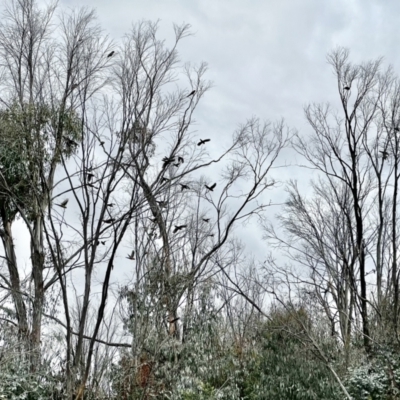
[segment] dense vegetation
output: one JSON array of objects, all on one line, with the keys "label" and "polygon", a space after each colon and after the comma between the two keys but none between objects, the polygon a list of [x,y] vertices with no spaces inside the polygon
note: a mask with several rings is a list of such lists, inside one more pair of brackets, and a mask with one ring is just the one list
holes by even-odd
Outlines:
[{"label": "dense vegetation", "polygon": [[[177,48],[189,33],[189,26],[175,26],[175,42],[168,45],[157,37],[157,23],[138,22],[119,44],[113,43],[96,24],[94,13],[85,9],[63,13],[53,5],[42,8],[33,0],[8,0],[0,26],[0,237],[2,242],[0,276],[0,398],[15,399],[312,399],[395,399],[400,397],[398,225],[400,145],[400,81],[390,68],[383,70],[381,60],[352,65],[346,49],[337,49],[327,56],[336,77],[331,89],[338,90],[338,108],[316,103],[304,109],[311,130],[305,135],[288,128],[283,121],[262,122],[254,117],[240,126],[227,143],[194,132],[192,126],[197,107],[210,85],[205,79],[206,65],[192,66],[179,60]],[[311,193],[303,194],[297,182],[280,182],[274,168],[284,147],[301,157],[302,166],[317,171]],[[248,222],[261,227],[265,240],[265,257],[254,261],[234,234],[234,228]],[[279,182],[287,186],[287,199],[276,221],[271,224],[270,194]],[[31,256],[27,264],[16,250],[16,244]]]}]

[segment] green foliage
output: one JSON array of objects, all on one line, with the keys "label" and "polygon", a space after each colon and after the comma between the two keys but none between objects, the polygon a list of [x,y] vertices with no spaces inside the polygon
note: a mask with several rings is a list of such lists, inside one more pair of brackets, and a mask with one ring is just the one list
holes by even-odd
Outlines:
[{"label": "green foliage", "polygon": [[27,361],[13,360],[2,366],[0,370],[0,399],[21,400],[42,400],[57,399],[56,395],[57,391],[57,382],[52,376],[51,370],[46,368],[32,374],[29,370],[29,364]]},{"label": "green foliage", "polygon": [[[342,393],[328,368],[316,357],[311,348],[306,348],[298,339],[302,329],[298,322],[298,318],[308,321],[307,313],[302,309],[290,313],[283,310],[272,312],[270,321],[252,327],[244,337],[232,337],[230,331],[221,324],[223,317],[216,315],[209,296],[205,296],[196,312],[192,315],[190,329],[183,343],[171,339],[163,344],[157,354],[150,355],[152,366],[152,372],[147,389],[155,398],[172,400],[179,399],[217,399],[236,400],[243,399],[252,400],[261,399],[304,400],[325,399],[333,400],[342,398]],[[140,389],[135,378],[136,389],[129,398],[139,398]],[[122,367],[114,374],[114,379],[122,375]],[[120,391],[115,398],[121,398]],[[132,376],[138,376],[136,371]],[[293,330],[290,334],[289,327]]]},{"label": "green foliage", "polygon": [[[44,174],[48,171],[53,158],[57,162],[61,162],[60,149],[66,158],[73,154],[77,149],[70,143],[80,138],[80,122],[76,114],[72,111],[60,113],[46,105],[26,105],[22,107],[15,102],[10,108],[0,110],[0,208],[6,213],[5,217],[9,220],[13,220],[17,212],[17,206],[28,211],[28,215],[33,218],[35,214],[33,203],[32,194],[41,195]],[[60,138],[56,138],[57,132],[62,132]],[[57,139],[60,144],[57,148]]]},{"label": "green foliage", "polygon": [[381,347],[376,351],[373,359],[368,363],[350,369],[346,381],[346,386],[348,387],[349,393],[353,396],[354,400],[391,400],[398,399],[400,395],[400,388],[398,382],[400,382],[400,357],[398,352],[388,347],[384,349]]}]

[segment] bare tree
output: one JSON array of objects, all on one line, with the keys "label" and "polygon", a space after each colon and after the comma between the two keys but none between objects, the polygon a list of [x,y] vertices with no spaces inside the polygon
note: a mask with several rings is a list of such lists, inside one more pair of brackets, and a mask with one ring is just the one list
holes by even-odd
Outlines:
[{"label": "bare tree", "polygon": [[[115,312],[109,300],[112,282],[118,278],[117,270],[125,265],[132,266],[133,287],[124,283],[126,296],[133,311],[129,324],[134,334],[132,339],[145,338],[149,329],[158,329],[161,341],[182,338],[180,321],[187,321],[196,303],[196,295],[217,272],[215,260],[227,260],[226,249],[235,225],[263,212],[269,206],[262,194],[276,183],[271,174],[281,149],[287,145],[291,133],[282,121],[274,124],[250,120],[238,129],[229,145],[215,158],[211,158],[207,150],[213,142],[212,137],[198,140],[191,128],[196,107],[210,85],[205,79],[206,64],[195,67],[180,64],[177,49],[180,42],[189,35],[189,26],[175,26],[175,39],[170,48],[157,37],[157,23],[143,22],[135,25],[120,46],[114,46],[97,25],[93,11],[83,10],[60,14],[58,29],[53,25],[55,4],[42,10],[33,0],[13,0],[8,3],[0,31],[1,83],[2,89],[0,117],[0,215],[3,228],[0,232],[4,248],[7,273],[0,276],[5,293],[4,304],[11,298],[20,336],[26,338],[32,353],[31,368],[33,372],[40,361],[40,347],[44,317],[65,329],[65,394],[82,400],[85,388],[101,376],[100,353],[108,360],[113,356],[99,350],[99,345],[119,346],[100,334]],[[13,223],[18,216],[23,220],[30,237],[31,267],[29,276],[21,277],[22,269],[15,254],[12,233]],[[48,314],[44,309],[50,289],[61,296],[63,308]],[[222,161],[224,166],[217,180],[200,174]],[[154,320],[144,320],[149,301],[153,302]],[[133,342],[134,356],[140,358],[140,346]],[[29,278],[33,283],[33,291],[29,291]]]}]

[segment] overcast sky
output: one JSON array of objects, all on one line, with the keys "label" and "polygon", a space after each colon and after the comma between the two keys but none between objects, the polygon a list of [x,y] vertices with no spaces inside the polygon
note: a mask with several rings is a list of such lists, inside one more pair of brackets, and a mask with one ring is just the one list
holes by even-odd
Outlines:
[{"label": "overcast sky", "polygon": [[[58,6],[74,8],[83,6],[96,9],[100,25],[117,43],[136,21],[144,20],[160,21],[160,37],[170,42],[173,37],[172,23],[189,23],[192,27],[193,36],[182,41],[179,49],[181,61],[198,64],[203,61],[208,63],[209,69],[207,78],[215,84],[203,99],[196,113],[197,129],[200,136],[228,139],[239,124],[254,116],[267,120],[285,119],[288,125],[306,135],[309,129],[304,118],[303,106],[312,102],[327,102],[337,103],[338,97],[335,79],[326,60],[326,54],[337,46],[349,47],[353,62],[361,62],[383,56],[386,64],[392,64],[396,72],[400,66],[398,47],[400,31],[398,20],[400,13],[400,2],[393,0],[268,0],[212,0],[106,0],[61,0]],[[293,167],[279,173],[282,178],[299,178],[306,191],[309,178],[306,171]],[[250,250],[261,257],[266,245],[260,240],[246,240]],[[247,234],[254,238],[258,235],[252,227],[247,226]],[[294,162],[291,156],[281,162]],[[283,200],[281,190],[276,200]],[[270,209],[272,214],[279,210]]]}]

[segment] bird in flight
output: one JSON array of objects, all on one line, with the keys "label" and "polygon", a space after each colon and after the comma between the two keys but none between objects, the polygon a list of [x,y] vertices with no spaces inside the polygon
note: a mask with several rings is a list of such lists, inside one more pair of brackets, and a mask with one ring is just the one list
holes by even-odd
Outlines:
[{"label": "bird in flight", "polygon": [[214,184],[210,186],[206,185],[205,186],[209,191],[213,191],[216,186],[216,183],[214,183]]},{"label": "bird in flight", "polygon": [[170,163],[175,162],[175,157],[165,157],[162,159],[163,163],[163,169],[167,167]]},{"label": "bird in flight", "polygon": [[344,89],[344,90],[348,90],[346,91],[350,90],[350,87],[349,86],[345,86]]},{"label": "bird in flight", "polygon": [[187,98],[193,96],[196,92],[196,90],[194,90],[191,92],[190,93],[187,97]]},{"label": "bird in flight", "polygon": [[206,143],[206,142],[210,142],[210,139],[200,139],[200,141],[196,144],[199,146],[200,146]]},{"label": "bird in flight", "polygon": [[112,57],[115,53],[115,51],[111,51],[107,56],[107,58],[108,58]]},{"label": "bird in flight", "polygon": [[131,260],[135,260],[135,252],[133,249],[130,255],[129,253],[126,258],[130,259]]},{"label": "bird in flight", "polygon": [[190,187],[188,185],[184,184],[180,184],[181,188],[181,192],[182,191],[186,189],[188,189],[189,191]]},{"label": "bird in flight", "polygon": [[65,209],[69,200],[70,199],[65,199],[64,201],[59,204],[55,204]]},{"label": "bird in flight", "polygon": [[204,222],[207,222],[207,224],[210,220],[210,218],[202,218]]},{"label": "bird in flight", "polygon": [[114,218],[109,218],[111,219],[106,219],[102,221],[105,223],[110,223],[114,222]]},{"label": "bird in flight", "polygon": [[178,232],[178,231],[187,227],[187,225],[178,225],[180,226],[175,226],[175,228],[173,232],[174,233]]},{"label": "bird in flight", "polygon": [[178,162],[180,163],[184,163],[184,161],[183,157],[179,156],[178,157]]},{"label": "bird in flight", "polygon": [[387,151],[380,151],[380,152],[382,155],[382,159],[385,160],[388,158],[389,154]]},{"label": "bird in flight", "polygon": [[107,206],[107,207],[111,207],[111,208],[116,204],[112,203],[108,203]]}]

